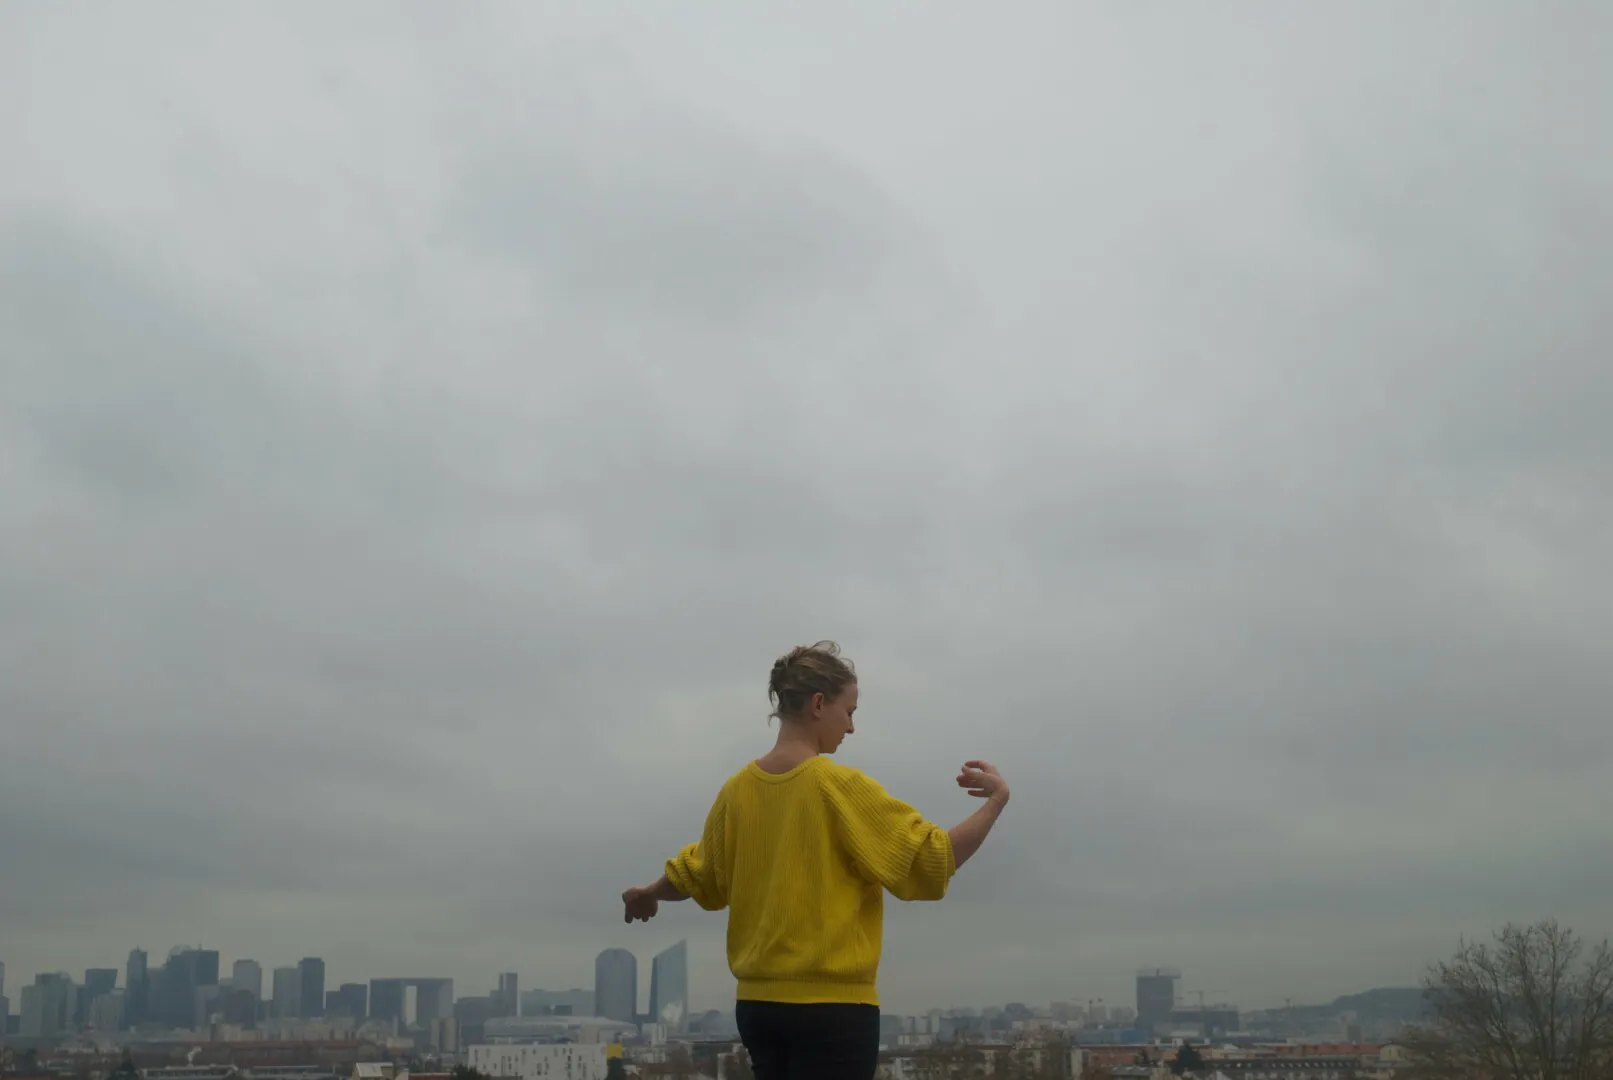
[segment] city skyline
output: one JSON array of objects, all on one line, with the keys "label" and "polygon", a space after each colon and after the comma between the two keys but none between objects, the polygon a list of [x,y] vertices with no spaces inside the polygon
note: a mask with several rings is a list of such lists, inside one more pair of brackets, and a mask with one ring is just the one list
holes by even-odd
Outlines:
[{"label": "city skyline", "polygon": [[[272,966],[268,994],[264,994],[263,965],[253,957],[230,958],[229,975],[222,975],[222,951],[193,944],[171,946],[162,964],[152,971],[146,949],[130,949],[124,968],[87,968],[80,983],[71,971],[55,968],[35,973],[28,985],[76,987],[81,995],[77,1010],[82,1018],[95,998],[116,993],[123,1025],[153,1023],[183,1028],[185,1017],[199,1017],[218,1002],[205,1003],[196,996],[203,989],[241,993],[262,1006],[261,1015],[249,1012],[250,1022],[320,1020],[333,1006],[343,1018],[404,1018],[406,989],[432,994],[417,1006],[428,1019],[449,1014],[454,1002],[479,997],[491,1004],[490,1017],[523,1016],[527,1000],[553,995],[570,999],[585,990],[591,1006],[599,1004],[599,975],[605,975],[612,1009],[594,1014],[629,1021],[655,1014],[675,1028],[688,1018],[687,944],[681,939],[649,957],[651,976],[647,1006],[640,1007],[636,955],[617,946],[599,952],[592,986],[539,986],[523,992],[519,972],[500,972],[492,993],[455,994],[453,978],[372,976],[361,982],[344,982],[325,991],[326,966],[322,957],[304,957],[295,965]],[[0,1002],[5,1002],[5,962],[0,959]],[[630,961],[624,973],[621,958]]]},{"label": "city skyline", "polygon": [[[480,997],[493,1004],[493,1016],[523,1016],[525,1007],[499,1003],[553,995],[568,1000],[586,996],[592,1015],[615,1020],[659,1020],[675,1027],[710,1010],[730,1011],[732,999],[702,1002],[689,986],[687,941],[682,939],[642,958],[631,950],[611,946],[596,953],[593,980],[564,987],[561,979],[523,991],[520,972],[499,972],[492,991],[475,989],[479,982],[457,983],[450,977],[372,976],[335,985],[321,1002],[341,1000],[347,1017],[402,1016],[402,985],[442,984],[447,991],[441,1003],[427,1006],[437,1016],[452,1003]],[[1079,988],[1037,1003],[1041,1005],[1061,1004],[1138,1017],[1145,1023],[1161,1021],[1174,1011],[1191,1010],[1205,1004],[1253,1013],[1273,1009],[1277,1003],[1235,1001],[1222,989],[1207,997],[1203,989],[1182,989],[1182,969],[1145,967],[1134,971],[1130,990],[1106,995]],[[302,998],[308,964],[318,963],[323,972],[323,958],[304,958],[298,965],[275,966],[269,994],[259,996],[265,1020],[318,1020],[325,1012],[311,1013]],[[60,969],[36,973],[32,980],[65,975],[69,984],[90,992],[80,1003],[115,986],[126,1010],[147,952],[131,949],[125,970],[86,968],[82,985],[70,970]],[[263,966],[252,957],[232,958],[230,977],[220,977],[219,988],[248,991],[253,983],[261,984]],[[1012,1002],[1037,1000],[1025,994],[990,1002],[949,1001],[887,1011],[893,1015],[1000,1006]],[[219,965],[224,952],[195,945],[175,945],[168,958],[188,961],[190,953],[206,958],[208,965]],[[629,990],[635,1003],[627,1017],[601,1005],[606,999]],[[367,997],[379,986],[397,984],[394,1004]],[[140,984],[147,991],[166,976],[166,966],[160,966]],[[1391,983],[1345,989],[1334,998],[1365,991],[1397,988]],[[1325,1005],[1332,999],[1307,1001],[1285,995],[1282,1005]],[[5,962],[0,959],[0,991],[4,990]],[[650,974],[647,983],[637,977],[641,966]],[[602,974],[611,988],[601,995]],[[245,973],[247,987],[234,981]]]},{"label": "city skyline", "polygon": [[940,904],[887,904],[880,992],[893,1009],[1083,994],[1127,998],[1139,963],[1174,964],[1247,1007],[1417,982],[1425,965],[1510,920],[1554,915],[1595,940],[1613,931],[1613,834],[1596,794],[1613,761],[1606,705],[1613,469],[1609,116],[1613,5],[1293,5],[1271,20],[1207,5],[954,4],[905,16],[884,5],[812,4],[781,20],[753,5],[4,5],[0,24],[0,543],[0,946],[11,990],[40,970],[119,966],[134,943],[240,943],[264,975],[321,956],[325,986],[434,973],[480,993],[502,972],[587,986],[598,950],[621,944],[643,958],[685,939],[693,1005],[728,999],[723,916],[669,903],[649,926],[624,927],[619,897],[697,836],[721,784],[772,744],[766,674],[792,645],[833,637],[861,673],[856,729],[838,755],[946,827],[976,809],[952,779],[972,757],[1000,766],[1014,801]]},{"label": "city skyline", "polygon": [[[376,979],[367,984],[345,984],[329,993],[327,1014],[340,1032],[348,1025],[396,1024],[435,1040],[484,1039],[483,1026],[501,1018],[517,1027],[498,1031],[500,1037],[522,1030],[520,1017],[548,1017],[548,1001],[564,1006],[553,1011],[585,1024],[607,1021],[660,1024],[670,1031],[732,1032],[732,1011],[684,1008],[685,943],[679,942],[653,957],[649,1012],[629,1009],[618,1019],[609,1007],[590,1008],[632,984],[638,961],[622,949],[603,949],[596,961],[597,982],[594,991],[518,991],[519,973],[501,972],[492,994],[455,994],[451,979]],[[903,1021],[907,1030],[936,1033],[940,1017],[970,1016],[992,1025],[1040,1017],[1061,1025],[1075,1021],[1101,1041],[1124,1041],[1195,1030],[1222,1036],[1247,1035],[1254,1030],[1299,1032],[1296,1022],[1317,1033],[1333,1028],[1359,1041],[1362,1030],[1389,1037],[1421,1007],[1420,991],[1378,987],[1329,1003],[1286,1002],[1280,1010],[1245,1009],[1199,990],[1182,993],[1180,969],[1149,967],[1136,971],[1134,1003],[1078,998],[1028,1004],[1020,1000],[970,1008],[937,1006],[907,1014],[884,1008],[887,1022]],[[130,992],[140,979],[139,950],[131,952],[128,985],[119,988],[117,969],[87,969],[81,985],[65,974],[41,974],[24,989],[23,1012],[12,1021],[21,1038],[64,1036],[86,1029],[99,1033],[144,1031],[147,1038],[175,1026],[130,1013]],[[290,1023],[306,1039],[323,1020],[295,1007],[306,966],[276,968],[293,1010],[282,1013],[280,1000],[255,1002],[250,990],[253,961],[236,961],[234,971],[247,971],[246,985],[192,986],[186,995],[198,1004],[193,1028],[206,1029],[212,1022],[243,1029]],[[216,951],[175,946],[157,978],[165,985],[174,971],[199,972],[197,959],[217,957]],[[441,1029],[437,1021],[453,1018],[454,1030]],[[248,1008],[240,1009],[234,1000],[242,995]],[[418,991],[418,1003],[407,1002]]]}]

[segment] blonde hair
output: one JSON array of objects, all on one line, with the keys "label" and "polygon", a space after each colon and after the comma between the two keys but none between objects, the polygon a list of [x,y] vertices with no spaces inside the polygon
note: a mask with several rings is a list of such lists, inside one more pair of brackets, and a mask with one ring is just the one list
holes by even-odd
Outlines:
[{"label": "blonde hair", "polygon": [[777,659],[773,665],[769,680],[769,699],[775,706],[771,717],[783,719],[799,716],[805,709],[814,694],[820,693],[831,701],[857,679],[853,664],[840,656],[839,646],[834,642],[825,640],[812,645],[800,645]]}]

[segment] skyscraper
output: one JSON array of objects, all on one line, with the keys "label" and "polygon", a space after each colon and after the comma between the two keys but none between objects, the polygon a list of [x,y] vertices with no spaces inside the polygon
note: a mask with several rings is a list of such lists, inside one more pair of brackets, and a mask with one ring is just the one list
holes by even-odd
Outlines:
[{"label": "skyscraper", "polygon": [[299,964],[300,986],[299,998],[300,1008],[299,1015],[306,1018],[315,1018],[324,1016],[325,994],[325,964],[321,958],[304,958]]},{"label": "skyscraper", "polygon": [[232,990],[249,992],[254,1000],[262,1000],[263,979],[262,968],[255,960],[242,959],[234,962],[231,981]]},{"label": "skyscraper", "polygon": [[221,987],[210,1005],[213,1014],[224,1024],[249,1029],[254,1028],[258,1025],[260,1000],[248,990],[237,989],[233,986]]},{"label": "skyscraper", "polygon": [[383,979],[370,981],[369,1003],[370,1017],[376,1019],[397,1024],[401,1028],[406,1022],[406,1002],[407,980],[391,980]]},{"label": "skyscraper", "polygon": [[220,960],[218,950],[197,948],[188,952],[193,959],[195,977],[198,986],[215,986],[219,984]]},{"label": "skyscraper", "polygon": [[652,962],[650,997],[650,1016],[652,1022],[666,1024],[675,1030],[681,1029],[688,1010],[687,955],[686,941],[680,941],[655,957]]},{"label": "skyscraper", "polygon": [[5,995],[5,964],[0,961],[0,1032],[6,1031],[8,1027],[9,1013],[9,1000]]},{"label": "skyscraper", "polygon": [[638,999],[636,956],[628,949],[612,948],[601,952],[596,959],[594,1015],[626,1023],[633,1023],[636,1019]]},{"label": "skyscraper", "polygon": [[1181,976],[1180,970],[1168,968],[1151,968],[1138,971],[1136,978],[1136,1005],[1138,1026],[1151,1036],[1159,1026],[1170,1024],[1176,1001],[1176,984]]},{"label": "skyscraper", "polygon": [[342,985],[336,990],[326,992],[326,1015],[343,1017],[358,1020],[365,1020],[368,1010],[368,988],[367,984],[347,983]]},{"label": "skyscraper", "polygon": [[[97,999],[111,995],[115,990],[118,977],[118,969],[89,969],[85,971],[84,981],[79,989],[77,1004],[77,1014],[81,1023],[90,1024],[92,1006]],[[98,1030],[117,1030],[104,1028]]]},{"label": "skyscraper", "polygon": [[20,993],[20,1002],[19,1009],[20,1017],[19,1034],[24,1038],[38,1038],[43,1036],[43,1013],[41,988],[36,984],[22,986]]},{"label": "skyscraper", "polygon": [[24,1037],[49,1038],[60,1035],[66,1031],[75,1010],[75,988],[70,978],[64,973],[38,974],[32,987],[23,988],[23,1023],[21,1033]]},{"label": "skyscraper", "polygon": [[[369,1005],[371,1019],[397,1023],[400,1028],[417,1028],[428,1032],[438,1020],[454,1017],[456,1013],[452,978],[435,978],[389,979],[370,980]],[[407,991],[411,986],[416,990],[414,1015],[408,1015],[407,1002]]]},{"label": "skyscraper", "polygon": [[151,1005],[151,1019],[165,1026],[180,1029],[191,1029],[198,1025],[199,991],[206,987],[217,987],[219,980],[219,953],[215,950],[176,947],[170,953],[154,984]]},{"label": "skyscraper", "polygon": [[144,1023],[148,1017],[149,1001],[148,960],[146,951],[137,948],[131,951],[127,961],[125,982],[126,992],[123,1021],[125,1027],[132,1028]]},{"label": "skyscraper", "polygon": [[274,970],[272,982],[272,995],[271,1016],[277,1019],[293,1019],[300,1016],[300,1000],[301,978],[299,969],[295,967],[282,967]]},{"label": "skyscraper", "polygon": [[122,1011],[125,992],[115,990],[98,996],[93,999],[85,1018],[85,1024],[93,1031],[100,1033],[114,1033],[121,1029],[123,1022]]},{"label": "skyscraper", "polygon": [[510,972],[499,975],[495,1006],[497,1011],[496,1015],[503,1017],[515,1017],[520,1015],[519,982],[517,973]]}]

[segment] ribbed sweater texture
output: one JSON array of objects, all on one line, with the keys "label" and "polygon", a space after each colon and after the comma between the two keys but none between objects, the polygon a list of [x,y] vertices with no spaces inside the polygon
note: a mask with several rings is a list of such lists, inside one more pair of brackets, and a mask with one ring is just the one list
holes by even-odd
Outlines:
[{"label": "ribbed sweater texture", "polygon": [[950,835],[860,771],[818,755],[784,774],[770,774],[752,762],[724,783],[708,815],[700,840],[685,847],[665,865],[668,881],[703,908],[728,911],[727,952],[740,1000],[810,1003],[878,1004],[877,979],[882,947],[884,891],[905,901],[942,899],[956,870]]}]

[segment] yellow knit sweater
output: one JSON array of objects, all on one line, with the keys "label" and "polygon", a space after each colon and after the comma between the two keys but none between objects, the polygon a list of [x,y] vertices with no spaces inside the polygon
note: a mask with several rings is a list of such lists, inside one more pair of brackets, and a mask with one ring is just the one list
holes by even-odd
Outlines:
[{"label": "yellow knit sweater", "polygon": [[882,945],[883,890],[903,900],[941,900],[956,867],[949,835],[859,771],[817,756],[784,774],[768,774],[753,762],[725,782],[708,816],[701,839],[667,861],[665,874],[675,888],[707,910],[729,909],[727,952],[740,999],[782,1002],[878,1004],[876,984]]}]

